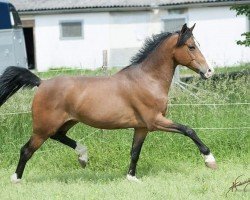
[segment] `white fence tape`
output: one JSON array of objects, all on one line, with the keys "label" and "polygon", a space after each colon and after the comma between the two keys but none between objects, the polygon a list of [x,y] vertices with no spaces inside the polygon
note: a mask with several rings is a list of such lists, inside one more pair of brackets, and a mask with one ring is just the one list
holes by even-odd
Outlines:
[{"label": "white fence tape", "polygon": [[[246,105],[250,105],[250,103],[248,102],[238,102],[234,103],[225,103],[207,104],[202,103],[198,104],[169,104],[169,106],[231,106]],[[192,129],[201,130],[235,130],[246,129],[250,129],[250,127],[197,127]],[[31,111],[25,111],[21,112],[5,113],[0,114],[0,116],[16,115],[27,114],[31,113]]]},{"label": "white fence tape", "polygon": [[192,129],[201,130],[235,130],[246,129],[250,129],[250,127],[196,127],[198,128],[194,128]]},{"label": "white fence tape", "polygon": [[250,105],[250,103],[220,103],[214,104],[216,103],[212,104],[214,103],[208,104],[209,103],[205,104],[207,103],[193,104],[187,104],[183,103],[185,104],[169,104],[169,106],[227,106],[236,105],[234,106],[241,105]]},{"label": "white fence tape", "polygon": [[[187,104],[183,103],[175,104],[167,104],[170,106],[229,106],[236,105],[234,106],[243,105],[250,105],[250,103],[248,102],[238,102],[234,103],[207,103]],[[18,112],[4,113],[0,114],[0,116],[10,115],[14,115],[25,114],[31,113],[31,111],[20,111],[22,112]]]},{"label": "white fence tape", "polygon": [[15,112],[11,113],[4,113],[0,114],[0,116],[4,116],[13,115],[18,115],[31,113],[31,111],[24,111],[22,112],[17,112],[13,113]]}]

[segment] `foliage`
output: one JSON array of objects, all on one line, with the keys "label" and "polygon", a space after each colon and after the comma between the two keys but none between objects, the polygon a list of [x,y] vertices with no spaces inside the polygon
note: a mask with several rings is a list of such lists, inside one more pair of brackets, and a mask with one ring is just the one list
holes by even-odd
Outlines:
[{"label": "foliage", "polygon": [[[243,15],[247,16],[250,21],[250,5],[234,5],[236,6],[232,6],[231,9],[236,11],[237,16],[239,15]],[[240,35],[246,37],[244,38],[246,39],[242,40],[237,41],[238,46],[239,45],[250,46],[250,32],[245,32]]]},{"label": "foliage", "polygon": [[235,5],[234,7],[233,5],[231,9],[236,10],[237,15],[247,15],[245,16],[250,17],[250,5]]}]

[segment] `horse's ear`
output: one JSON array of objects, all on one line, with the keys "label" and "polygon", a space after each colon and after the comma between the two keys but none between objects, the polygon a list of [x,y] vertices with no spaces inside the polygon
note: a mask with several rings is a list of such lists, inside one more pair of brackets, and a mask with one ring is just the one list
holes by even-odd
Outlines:
[{"label": "horse's ear", "polygon": [[196,22],[190,29],[191,33],[192,32],[196,24]]},{"label": "horse's ear", "polygon": [[188,28],[186,22],[182,27],[181,31],[180,31],[177,43],[177,47],[179,47],[183,45],[186,41],[192,34],[192,33],[191,29]]},{"label": "horse's ear", "polygon": [[182,34],[186,32],[188,28],[186,23],[182,26],[181,33]]}]

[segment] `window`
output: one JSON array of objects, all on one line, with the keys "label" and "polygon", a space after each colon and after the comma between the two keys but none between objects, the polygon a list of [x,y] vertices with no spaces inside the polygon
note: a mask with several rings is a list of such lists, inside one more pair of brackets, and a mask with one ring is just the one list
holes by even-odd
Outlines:
[{"label": "window", "polygon": [[83,22],[81,21],[67,21],[63,22],[60,22],[60,38],[63,39],[79,39],[83,38]]},{"label": "window", "polygon": [[180,30],[181,30],[182,27],[186,20],[185,18],[170,18],[168,19],[163,19],[164,25],[164,31],[167,32],[174,32]]},{"label": "window", "polygon": [[168,12],[170,15],[180,15],[185,13],[187,11],[184,9],[169,9]]}]

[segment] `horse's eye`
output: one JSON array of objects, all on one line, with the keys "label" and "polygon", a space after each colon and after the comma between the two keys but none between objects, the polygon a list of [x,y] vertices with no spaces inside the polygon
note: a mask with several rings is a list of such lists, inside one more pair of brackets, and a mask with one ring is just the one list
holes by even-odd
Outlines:
[{"label": "horse's eye", "polygon": [[195,46],[188,46],[189,50],[191,51],[195,50]]}]

